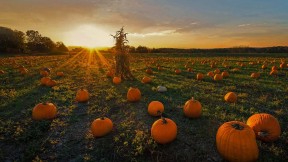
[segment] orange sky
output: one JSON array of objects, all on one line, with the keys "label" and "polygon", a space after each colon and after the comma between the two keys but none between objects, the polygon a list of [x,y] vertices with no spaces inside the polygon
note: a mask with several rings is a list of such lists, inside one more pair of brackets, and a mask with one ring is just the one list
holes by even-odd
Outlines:
[{"label": "orange sky", "polygon": [[50,37],[53,41],[62,41],[67,45],[102,46],[113,46],[113,40],[110,35],[123,26],[128,33],[129,45],[137,46],[142,45],[150,47],[199,48],[212,48],[242,46],[288,46],[288,0],[277,0],[273,1],[267,0],[258,1],[244,0],[240,1],[222,0],[204,0],[200,1],[190,0],[144,0],[56,0],[3,0],[0,6],[0,25],[14,29],[24,31],[31,29],[39,31],[42,35]]}]

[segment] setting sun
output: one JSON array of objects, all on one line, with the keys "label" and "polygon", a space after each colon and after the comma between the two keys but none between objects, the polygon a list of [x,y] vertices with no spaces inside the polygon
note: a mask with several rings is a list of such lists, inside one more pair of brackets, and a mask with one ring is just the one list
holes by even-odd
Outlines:
[{"label": "setting sun", "polygon": [[92,48],[93,47],[108,47],[113,46],[113,39],[108,32],[105,31],[92,25],[81,25],[74,29],[65,33],[64,34],[64,42],[68,43],[66,44],[68,45],[72,45],[83,46]]}]

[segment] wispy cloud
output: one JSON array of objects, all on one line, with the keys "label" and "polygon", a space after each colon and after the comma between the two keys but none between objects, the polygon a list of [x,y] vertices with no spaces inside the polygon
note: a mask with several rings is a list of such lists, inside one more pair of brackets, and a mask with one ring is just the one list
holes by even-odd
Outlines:
[{"label": "wispy cloud", "polygon": [[134,33],[128,34],[131,36],[137,37],[141,37],[156,36],[165,36],[173,34],[175,34],[176,30],[172,29],[173,30],[166,30],[157,32],[145,33]]},{"label": "wispy cloud", "polygon": [[244,27],[251,26],[251,24],[239,24],[238,27]]}]

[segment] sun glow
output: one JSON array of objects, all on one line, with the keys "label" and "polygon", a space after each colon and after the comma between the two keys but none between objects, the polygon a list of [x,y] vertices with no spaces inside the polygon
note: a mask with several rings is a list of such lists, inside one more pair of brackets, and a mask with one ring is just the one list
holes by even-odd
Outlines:
[{"label": "sun glow", "polygon": [[76,46],[83,46],[91,48],[98,47],[109,47],[113,46],[113,37],[111,37],[109,33],[102,29],[96,27],[92,25],[81,25],[74,29],[65,33],[64,36],[64,41],[67,45]]}]

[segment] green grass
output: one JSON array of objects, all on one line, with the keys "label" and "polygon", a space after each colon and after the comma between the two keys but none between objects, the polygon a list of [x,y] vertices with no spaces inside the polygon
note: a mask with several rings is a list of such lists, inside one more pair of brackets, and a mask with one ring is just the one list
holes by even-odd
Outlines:
[{"label": "green grass", "polygon": [[[0,70],[6,71],[0,78],[0,161],[29,161],[33,160],[60,161],[68,160],[81,161],[218,161],[222,160],[216,149],[215,140],[216,132],[220,125],[227,121],[236,120],[244,122],[254,113],[270,113],[279,120],[282,130],[280,139],[272,143],[265,143],[257,141],[260,150],[259,161],[288,161],[288,146],[288,118],[287,114],[288,100],[288,73],[287,69],[279,71],[281,76],[277,77],[269,76],[270,68],[274,65],[279,66],[281,58],[285,58],[288,54],[239,54],[235,55],[219,54],[131,54],[131,68],[136,80],[123,82],[119,85],[114,85],[111,78],[107,78],[105,74],[108,68],[94,52],[90,57],[92,61],[88,61],[89,53],[85,51],[73,57],[64,55],[50,56],[0,57]],[[165,107],[164,116],[174,120],[178,127],[177,139],[170,144],[162,145],[155,143],[150,136],[151,125],[160,117],[150,117],[147,111],[148,104],[154,100],[161,101]],[[57,107],[58,111],[57,118],[50,121],[33,121],[31,117],[32,109],[38,102],[52,101]],[[105,137],[94,138],[90,131],[90,125],[93,120],[103,116],[109,117],[113,121],[114,127],[112,132]],[[202,104],[203,110],[202,116],[197,119],[189,119],[184,117],[182,107],[192,96]],[[51,78],[57,81],[57,86],[52,88],[40,86],[40,75],[38,70],[43,67],[52,67]],[[231,76],[217,82],[206,76],[208,71],[215,71],[210,66],[210,61],[217,61],[217,66],[221,71],[227,70]],[[127,89],[132,86],[140,88],[142,95],[141,101],[136,103],[129,103],[126,99]],[[75,103],[76,91],[82,87],[87,88],[92,96],[88,103]],[[238,94],[238,101],[234,104],[225,103],[223,97],[229,91],[233,91]],[[141,78],[149,75],[144,72],[149,65],[153,70],[152,83],[148,84],[141,83]],[[29,74],[24,76],[19,73],[17,69],[13,68],[13,60],[19,65],[23,65],[29,70]],[[247,65],[238,72],[231,72],[232,68],[239,67],[236,62],[243,62]],[[159,93],[154,90],[159,85],[167,86],[168,91],[164,93]],[[250,73],[259,71],[262,75],[256,80],[250,78]],[[195,79],[198,72],[204,73],[205,77],[201,82]],[[264,60],[268,63],[268,69],[262,71],[261,66]],[[112,64],[113,56],[109,54],[102,54]],[[56,76],[56,71],[63,71],[66,75],[62,78]],[[185,67],[186,63],[194,69],[192,73],[187,72]],[[174,74],[175,67],[181,69],[182,73],[178,75]],[[163,71],[158,71],[156,66],[157,62],[163,67]],[[222,66],[223,61],[232,67],[228,69]],[[248,65],[252,61],[261,61],[256,65]],[[207,64],[200,64],[206,59]]]}]

